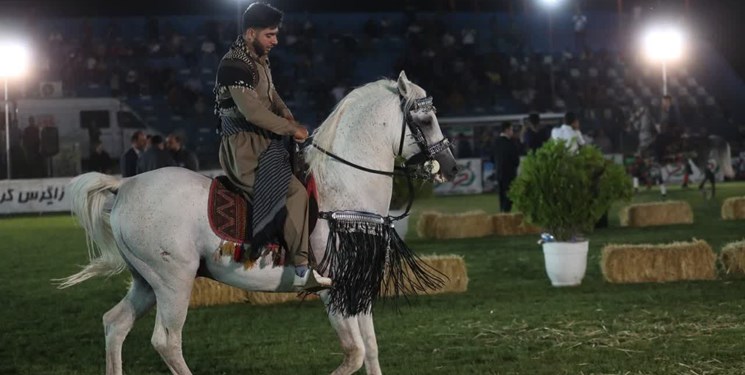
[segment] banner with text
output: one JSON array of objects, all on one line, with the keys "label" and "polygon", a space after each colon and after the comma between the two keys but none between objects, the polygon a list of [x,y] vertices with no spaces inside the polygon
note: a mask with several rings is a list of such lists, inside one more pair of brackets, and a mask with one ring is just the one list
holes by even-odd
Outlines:
[{"label": "banner with text", "polygon": [[[63,178],[35,179],[21,180],[6,180],[0,181],[0,215],[6,215],[36,213],[69,212],[71,208],[71,198],[67,189],[72,177],[65,177]],[[198,172],[212,179],[216,176],[222,174],[222,170],[207,170]]]},{"label": "banner with text", "polygon": [[477,194],[481,194],[483,192],[482,169],[482,163],[481,159],[475,158],[473,159],[458,159],[457,163],[461,170],[452,181],[447,182],[436,185],[434,189],[435,195]]}]

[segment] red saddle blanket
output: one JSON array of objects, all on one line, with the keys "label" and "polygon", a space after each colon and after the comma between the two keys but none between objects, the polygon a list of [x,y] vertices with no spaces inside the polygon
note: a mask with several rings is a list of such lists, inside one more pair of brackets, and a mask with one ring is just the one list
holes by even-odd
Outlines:
[{"label": "red saddle blanket", "polygon": [[[212,180],[208,200],[208,216],[210,225],[214,233],[223,240],[233,242],[237,244],[250,243],[251,234],[250,223],[251,206],[236,187],[224,176],[220,176]],[[309,196],[309,234],[314,229],[318,211],[316,201],[317,194],[314,179],[310,176],[306,181],[306,186]]]},{"label": "red saddle blanket", "polygon": [[215,234],[223,240],[239,243],[243,243],[248,241],[248,222],[249,205],[245,198],[236,190],[231,188],[229,189],[223,181],[223,177],[214,178],[210,187],[208,203],[208,214],[210,226]]}]

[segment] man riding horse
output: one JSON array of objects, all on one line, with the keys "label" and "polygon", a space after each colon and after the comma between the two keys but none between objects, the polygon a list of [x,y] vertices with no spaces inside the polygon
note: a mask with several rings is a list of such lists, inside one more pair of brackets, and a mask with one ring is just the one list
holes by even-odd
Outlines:
[{"label": "man riding horse", "polygon": [[243,16],[243,32],[232,45],[219,64],[216,81],[216,112],[220,118],[220,130],[222,137],[219,153],[220,162],[223,170],[232,183],[243,191],[244,195],[253,203],[251,248],[254,256],[266,245],[278,238],[291,255],[296,271],[294,286],[300,289],[308,290],[331,286],[331,279],[322,276],[308,266],[308,198],[305,187],[292,173],[288,148],[290,135],[297,143],[308,139],[308,130],[298,123],[277,92],[272,80],[268,55],[271,49],[279,43],[277,37],[283,14],[280,10],[264,3],[254,3],[249,6]]}]

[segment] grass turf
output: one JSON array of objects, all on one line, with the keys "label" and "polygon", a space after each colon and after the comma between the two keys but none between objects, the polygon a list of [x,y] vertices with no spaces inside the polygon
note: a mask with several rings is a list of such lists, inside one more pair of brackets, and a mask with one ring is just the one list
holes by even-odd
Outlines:
[{"label": "grass turf", "polygon": [[[591,234],[587,276],[578,288],[553,288],[545,275],[541,250],[536,244],[537,236],[430,241],[415,238],[416,213],[429,208],[451,213],[481,208],[494,213],[499,205],[494,195],[424,199],[416,202],[408,243],[422,254],[459,254],[466,258],[470,281],[468,293],[417,298],[399,313],[384,305],[375,310],[381,364],[385,374],[745,374],[742,345],[745,334],[745,281],[737,280],[630,285],[613,285],[603,282],[599,264],[600,248],[607,243],[665,242],[698,238],[708,241],[717,252],[726,243],[745,238],[744,221],[722,221],[719,217],[720,203],[726,197],[745,194],[745,184],[720,184],[716,201],[704,200],[698,191],[671,189],[668,198],[689,200],[695,212],[695,224],[640,229],[618,228],[617,206],[611,212],[611,227]],[[68,290],[56,290],[48,280],[72,274],[87,261],[83,233],[68,216],[0,218],[0,302],[0,374],[100,374],[105,372],[102,314],[123,298],[129,276],[123,275],[107,279],[95,279]],[[184,356],[195,374],[329,374],[342,360],[341,350],[319,302],[264,307],[233,305],[190,310],[184,332]],[[124,371],[129,374],[165,374],[169,371],[149,343],[155,316],[153,311],[137,322],[124,345]],[[660,199],[656,192],[643,192],[633,199],[637,202]]]}]

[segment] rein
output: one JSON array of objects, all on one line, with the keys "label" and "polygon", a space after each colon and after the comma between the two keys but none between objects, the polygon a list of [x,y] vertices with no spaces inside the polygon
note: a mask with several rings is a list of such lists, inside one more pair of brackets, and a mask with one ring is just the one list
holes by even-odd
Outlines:
[{"label": "rein", "polygon": [[[412,125],[411,116],[405,107],[406,100],[401,96],[401,109],[403,114],[402,123],[402,129],[397,157],[402,156],[406,129],[408,127],[421,151],[417,154],[413,156],[402,166],[395,166],[393,171],[383,171],[368,168],[349,161],[323,148],[314,142],[310,144],[323,153],[342,163],[365,172],[375,174],[393,177],[397,175],[406,177],[409,192],[409,196],[406,208],[403,214],[395,217],[389,216],[385,219],[388,222],[398,221],[408,216],[415,197],[413,178],[414,174],[412,166],[422,164],[429,160],[434,160],[434,156],[450,148],[450,141],[445,137],[441,140],[429,146],[419,126]],[[427,98],[419,99],[414,103],[412,110],[437,111],[432,104],[432,96]],[[329,213],[321,212],[321,218],[327,219]]]}]

